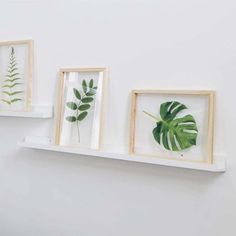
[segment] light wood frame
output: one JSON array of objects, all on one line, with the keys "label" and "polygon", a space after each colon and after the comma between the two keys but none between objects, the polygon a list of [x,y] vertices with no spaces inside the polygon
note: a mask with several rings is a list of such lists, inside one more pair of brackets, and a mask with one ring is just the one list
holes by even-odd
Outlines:
[{"label": "light wood frame", "polygon": [[31,111],[32,109],[32,86],[33,68],[33,57],[34,59],[33,44],[34,44],[33,40],[29,39],[30,40],[24,40],[10,41],[6,41],[0,42],[0,47],[3,46],[9,46],[20,45],[24,45],[24,44],[28,46],[28,68],[26,76],[26,99],[24,109],[21,111]]},{"label": "light wood frame", "polygon": [[100,149],[102,140],[103,119],[104,117],[103,115],[104,111],[105,89],[106,91],[107,81],[108,69],[106,68],[61,68],[59,72],[59,80],[57,92],[56,110],[55,123],[55,134],[54,141],[55,145],[60,145],[61,128],[62,116],[62,110],[64,94],[64,90],[65,78],[64,74],[66,73],[75,72],[103,72],[103,85],[102,96],[101,103],[102,101],[101,108],[100,117],[99,140],[99,144],[97,149]]},{"label": "light wood frame", "polygon": [[[206,161],[190,161],[193,162],[202,162],[210,164],[214,163],[213,162],[213,145],[214,139],[213,141],[214,131],[214,116],[215,96],[215,92],[206,90],[207,91],[201,90],[134,90],[132,91],[131,104],[131,117],[130,128],[129,149],[129,154],[132,155],[138,155],[135,151],[135,135],[136,117],[137,97],[141,94],[148,94],[169,95],[185,95],[194,96],[192,95],[201,96],[207,96],[208,98],[208,116],[207,147],[207,156]],[[167,158],[170,159],[174,159],[172,158]]]}]

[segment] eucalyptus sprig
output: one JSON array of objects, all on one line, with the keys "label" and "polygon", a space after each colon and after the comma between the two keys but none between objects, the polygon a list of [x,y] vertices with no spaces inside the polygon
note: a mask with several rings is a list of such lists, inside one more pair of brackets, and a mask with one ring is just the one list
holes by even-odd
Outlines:
[{"label": "eucalyptus sprig", "polygon": [[74,122],[76,122],[78,135],[78,142],[80,142],[80,134],[79,123],[85,119],[88,115],[90,107],[91,109],[91,104],[94,100],[94,96],[96,95],[97,90],[97,86],[94,86],[94,80],[92,79],[91,78],[87,84],[86,80],[82,80],[82,91],[77,90],[79,89],[73,88],[73,92],[75,97],[78,101],[79,102],[67,102],[66,105],[68,108],[74,111],[75,111],[75,115],[66,117],[66,120],[73,123]]}]

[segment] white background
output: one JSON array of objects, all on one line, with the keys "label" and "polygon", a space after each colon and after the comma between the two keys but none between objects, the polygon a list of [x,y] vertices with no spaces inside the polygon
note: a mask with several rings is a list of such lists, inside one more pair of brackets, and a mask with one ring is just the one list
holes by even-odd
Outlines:
[{"label": "white background", "polygon": [[23,149],[16,146],[16,142],[25,135],[49,135],[52,129],[52,120],[35,120],[19,118],[0,118],[0,235],[7,236],[140,236],[148,235],[179,236],[235,236],[236,200],[236,167],[235,144],[236,122],[235,100],[236,82],[236,35],[235,31],[236,11],[236,0],[148,0],[138,1],[117,0],[51,1],[45,0],[25,1],[1,0],[0,29],[0,40],[8,40],[34,38],[35,42],[35,102],[42,104],[52,104],[54,97],[54,90],[59,67],[110,66],[110,96],[106,115],[104,147],[110,150],[127,151],[128,145],[129,110],[130,105],[129,94],[132,88],[183,89],[213,89],[217,91],[217,100],[215,153],[227,154],[228,169],[225,174],[204,173],[204,172],[92,158],[88,159],[73,155]]}]

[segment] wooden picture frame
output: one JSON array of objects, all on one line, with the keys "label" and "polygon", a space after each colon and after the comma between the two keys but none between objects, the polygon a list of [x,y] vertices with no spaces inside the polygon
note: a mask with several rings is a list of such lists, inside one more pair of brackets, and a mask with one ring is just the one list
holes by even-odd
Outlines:
[{"label": "wooden picture frame", "polygon": [[[105,96],[104,92],[106,88],[107,78],[107,68],[64,68],[60,69],[59,76],[60,78],[58,86],[57,101],[55,123],[55,145],[72,146],[82,148],[100,149],[102,137],[102,128],[104,108],[104,96]],[[66,108],[65,108],[68,104],[65,97],[67,96],[65,88],[66,84],[69,80],[70,72],[72,76],[74,74],[78,74],[78,78],[83,84],[85,79],[82,79],[83,75],[87,78],[89,73],[93,74],[93,75],[97,74],[98,78],[96,82],[93,82],[93,84],[96,83],[96,95],[94,95],[93,100],[95,109],[94,113],[96,113],[96,119],[94,119],[96,124],[92,124],[95,130],[92,134],[92,140],[90,146],[85,146],[78,144],[72,144],[63,142],[62,139],[63,121],[64,123],[65,117],[68,120],[65,116],[65,112]],[[84,96],[86,96],[84,90],[83,92],[84,86],[80,90],[76,88],[80,94],[84,92]],[[81,95],[81,99],[76,111],[79,109],[79,105],[83,99]],[[87,80],[87,87],[91,82]],[[73,92],[75,93],[75,88],[73,88]],[[97,96],[99,96],[99,100],[97,100]],[[74,107],[71,108],[74,109]]]},{"label": "wooden picture frame", "polygon": [[[132,155],[156,156],[160,158],[179,160],[189,161],[194,162],[202,162],[210,164],[214,163],[213,162],[213,144],[214,122],[214,113],[215,95],[215,91],[193,90],[132,90],[131,107],[131,116],[130,131],[129,150],[129,154]],[[146,96],[144,95],[151,96],[160,96],[169,97],[167,96],[179,97],[183,96],[187,100],[188,98],[201,97],[206,100],[205,104],[207,104],[206,115],[207,119],[206,124],[207,124],[206,139],[206,143],[205,154],[204,159],[196,160],[191,160],[179,158],[174,158],[167,155],[164,157],[157,153],[153,154],[147,153],[138,153],[136,149],[137,149],[136,139],[137,137],[137,112],[138,100],[140,96]],[[158,140],[161,142],[156,144],[160,145],[163,140]],[[158,136],[162,139],[164,136]],[[168,141],[170,145],[170,136]],[[176,137],[175,140],[176,143]]]},{"label": "wooden picture frame", "polygon": [[[26,112],[31,111],[32,107],[32,85],[33,63],[33,40],[18,40],[16,41],[8,41],[0,42],[0,57],[2,57],[1,53],[1,49],[8,50],[9,58],[13,61],[9,61],[9,68],[5,68],[1,68],[2,63],[0,66],[1,82],[1,102],[6,103],[10,106],[6,108],[3,103],[1,107],[0,106],[0,110],[15,111],[19,111]],[[7,90],[6,88],[10,89],[14,87],[18,91],[17,86],[20,86],[20,84],[24,84],[24,89],[21,91],[12,92]],[[23,104],[17,108],[11,105],[11,101],[22,102]],[[19,47],[22,53],[24,47],[24,59],[20,58],[20,54],[15,56]],[[22,59],[23,63],[19,65],[17,59]],[[5,74],[9,72],[10,67],[12,71],[14,70],[13,74]],[[22,74],[17,72],[19,70],[24,71]],[[12,84],[4,84],[7,81]],[[16,98],[17,94],[20,98]],[[17,63],[13,63],[14,60]],[[7,95],[7,98],[3,97]],[[13,83],[10,82],[13,81]],[[14,77],[9,77],[12,76]]]}]

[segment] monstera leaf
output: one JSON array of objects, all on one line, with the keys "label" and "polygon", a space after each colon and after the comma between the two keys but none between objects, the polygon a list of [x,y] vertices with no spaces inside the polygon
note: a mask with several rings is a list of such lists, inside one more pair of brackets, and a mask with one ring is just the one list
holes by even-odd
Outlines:
[{"label": "monstera leaf", "polygon": [[166,149],[172,151],[180,151],[191,147],[196,144],[197,134],[198,136],[198,131],[195,119],[192,115],[186,115],[182,117],[176,117],[181,111],[187,109],[185,105],[180,103],[176,101],[172,101],[170,102],[166,102],[160,105],[160,115],[161,119],[160,120],[154,116],[149,113],[144,111],[144,113],[148,115],[156,120],[156,126],[153,130],[152,133],[155,140]]}]

